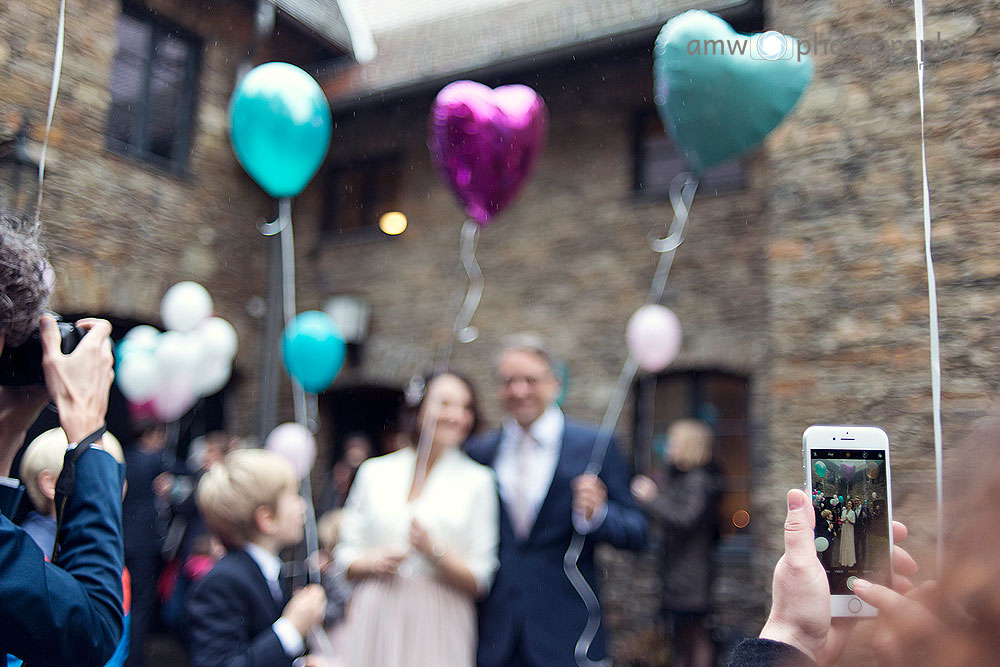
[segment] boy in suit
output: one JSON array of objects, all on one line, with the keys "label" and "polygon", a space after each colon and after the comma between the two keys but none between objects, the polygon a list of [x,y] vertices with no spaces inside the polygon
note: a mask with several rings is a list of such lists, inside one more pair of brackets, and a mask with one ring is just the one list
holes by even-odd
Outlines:
[{"label": "boy in suit", "polygon": [[197,492],[197,504],[209,528],[229,551],[194,588],[187,604],[191,667],[289,667],[303,651],[307,634],[322,621],[326,603],[325,593],[318,583],[305,587],[289,599],[283,594],[279,582],[281,549],[299,543],[303,534],[303,504],[297,492],[297,480],[291,465],[278,455],[267,450],[237,450],[209,469],[201,479]]},{"label": "boy in suit", "polygon": [[[496,469],[500,499],[500,566],[490,594],[479,606],[480,639],[477,660],[479,667],[576,667],[575,645],[589,620],[585,604],[563,571],[563,558],[575,531],[587,536],[577,566],[591,588],[596,591],[596,573],[593,552],[595,542],[602,541],[623,549],[639,550],[645,543],[646,520],[629,491],[630,471],[613,441],[608,448],[599,476],[588,470],[597,435],[597,428],[567,419],[556,404],[560,389],[546,341],[533,333],[507,337],[497,363],[500,398],[506,413],[500,430],[469,442],[466,448],[472,459]],[[600,661],[604,656],[604,637],[599,631],[590,647],[589,658]]]}]

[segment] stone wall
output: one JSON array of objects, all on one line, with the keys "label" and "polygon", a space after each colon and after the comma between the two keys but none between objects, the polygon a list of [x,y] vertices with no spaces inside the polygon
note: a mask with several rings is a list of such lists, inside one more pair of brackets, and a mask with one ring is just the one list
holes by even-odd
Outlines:
[{"label": "stone wall", "polygon": [[[767,268],[770,302],[770,340],[774,362],[770,369],[772,464],[766,469],[758,500],[769,510],[763,518],[772,561],[781,551],[782,490],[800,482],[800,433],[810,423],[856,423],[881,425],[891,439],[894,516],[910,526],[909,548],[920,554],[923,573],[934,572],[935,500],[927,282],[923,248],[922,187],[917,73],[913,43],[878,52],[869,46],[816,54],[816,76],[799,108],[768,142]],[[954,450],[975,418],[988,411],[996,397],[998,349],[992,321],[1000,304],[996,289],[1000,274],[995,252],[1000,242],[998,178],[998,124],[997,29],[1000,14],[994,4],[928,2],[926,32],[929,41],[955,41],[949,50],[929,50],[926,71],[927,153],[941,327],[945,464],[953,469],[965,464]],[[865,0],[810,2],[778,0],[769,7],[773,27],[801,38],[913,40],[913,4]],[[864,642],[851,642],[861,652]]]},{"label": "stone wall", "polygon": [[[163,19],[196,34],[203,40],[196,104],[195,132],[187,171],[179,177],[105,148],[109,108],[111,68],[116,48],[115,24],[122,5],[114,0],[88,0],[67,5],[65,53],[59,94],[49,145],[42,216],[44,237],[58,277],[53,306],[65,312],[84,312],[159,324],[159,300],[170,285],[181,280],[198,280],[213,294],[217,314],[231,321],[241,335],[236,370],[243,379],[233,400],[232,429],[243,434],[252,432],[259,352],[258,321],[247,312],[248,299],[265,296],[265,240],[255,229],[256,218],[273,214],[272,205],[238,166],[228,143],[226,110],[238,63],[245,57],[252,24],[251,12],[235,0],[225,0],[208,5],[180,0],[154,0],[148,6]],[[58,4],[14,1],[0,5],[0,81],[4,81],[0,110],[0,133],[14,133],[23,113],[30,119],[33,150],[38,151],[43,134],[56,35]]]}]

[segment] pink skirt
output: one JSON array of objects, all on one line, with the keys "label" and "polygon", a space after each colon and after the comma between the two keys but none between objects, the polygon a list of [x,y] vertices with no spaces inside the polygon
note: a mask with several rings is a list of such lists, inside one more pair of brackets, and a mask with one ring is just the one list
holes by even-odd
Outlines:
[{"label": "pink skirt", "polygon": [[347,653],[346,667],[474,667],[476,658],[477,636],[475,604],[470,597],[435,579],[417,574],[408,578],[368,578],[355,587],[349,604],[346,633]]}]

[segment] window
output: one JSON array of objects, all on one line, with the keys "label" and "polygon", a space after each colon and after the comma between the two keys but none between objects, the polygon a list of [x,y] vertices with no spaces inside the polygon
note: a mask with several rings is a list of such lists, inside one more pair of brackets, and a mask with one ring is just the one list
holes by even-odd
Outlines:
[{"label": "window", "polygon": [[[639,201],[667,199],[670,182],[677,174],[689,170],[686,161],[665,130],[655,111],[643,111],[636,116],[633,195]],[[698,192],[704,194],[722,194],[740,191],[747,187],[746,169],[743,160],[734,160],[718,166],[705,173],[701,179]]]},{"label": "window", "polygon": [[111,76],[111,108],[108,130],[108,148],[138,158],[177,173],[184,172],[191,140],[194,93],[200,41],[175,29],[166,27],[144,12],[127,6],[119,16],[116,30],[117,48]]},{"label": "window", "polygon": [[322,226],[322,235],[324,242],[355,241],[378,237],[381,233],[378,226],[380,216],[396,209],[401,159],[399,155],[392,155],[355,161],[346,165],[330,167],[327,173],[325,211]]},{"label": "window", "polygon": [[748,410],[749,390],[747,378],[716,371],[692,371],[645,378],[639,382],[637,395],[636,446],[639,469],[649,469],[652,462],[662,461],[665,453],[667,428],[674,420],[693,417],[703,420],[712,427],[716,435],[715,460],[724,473],[725,489],[720,505],[719,521],[723,544],[742,541],[741,535],[747,534],[750,506],[750,471]]}]

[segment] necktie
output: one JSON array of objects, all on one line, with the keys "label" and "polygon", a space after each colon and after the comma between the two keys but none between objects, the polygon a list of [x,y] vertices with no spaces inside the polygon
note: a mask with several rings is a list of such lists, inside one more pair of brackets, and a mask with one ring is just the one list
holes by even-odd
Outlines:
[{"label": "necktie", "polygon": [[518,475],[515,486],[514,505],[512,515],[512,523],[516,536],[520,539],[525,539],[530,533],[535,520],[533,503],[530,495],[529,482],[530,458],[535,442],[529,434],[525,433],[519,443],[517,453],[517,467]]}]

